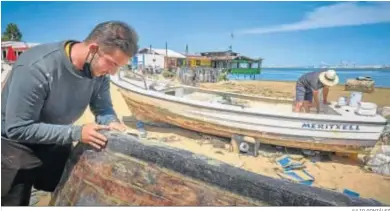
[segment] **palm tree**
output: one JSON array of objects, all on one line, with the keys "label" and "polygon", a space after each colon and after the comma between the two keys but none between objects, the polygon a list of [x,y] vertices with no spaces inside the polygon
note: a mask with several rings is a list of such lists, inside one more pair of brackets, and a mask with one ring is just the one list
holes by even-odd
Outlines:
[{"label": "palm tree", "polygon": [[22,37],[22,34],[19,29],[17,25],[13,23],[9,23],[6,28],[4,33],[2,35],[2,41],[21,41]]}]

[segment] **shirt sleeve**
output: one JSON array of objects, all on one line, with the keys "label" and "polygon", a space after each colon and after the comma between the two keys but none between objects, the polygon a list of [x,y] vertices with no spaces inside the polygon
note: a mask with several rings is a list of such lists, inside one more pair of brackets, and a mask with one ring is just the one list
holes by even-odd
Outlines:
[{"label": "shirt sleeve", "polygon": [[112,122],[117,121],[115,122],[119,122],[119,120],[116,113],[113,108],[110,92],[110,82],[109,77],[105,76],[97,89],[95,89],[90,102],[90,108],[96,119],[95,120],[97,124],[107,125]]},{"label": "shirt sleeve", "polygon": [[40,122],[40,115],[46,99],[49,93],[48,79],[40,68],[32,66],[15,66],[11,75],[6,109],[5,122],[5,132],[8,138],[16,140],[26,143],[57,144],[68,144],[81,139],[81,126],[48,124]]}]

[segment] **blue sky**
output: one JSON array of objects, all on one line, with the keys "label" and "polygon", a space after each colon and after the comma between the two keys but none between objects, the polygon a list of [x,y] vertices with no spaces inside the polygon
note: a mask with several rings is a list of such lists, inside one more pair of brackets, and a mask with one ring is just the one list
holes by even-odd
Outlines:
[{"label": "blue sky", "polygon": [[[151,44],[154,48],[164,48],[166,40],[170,49],[183,53],[187,43],[191,52],[227,50],[229,45],[233,43],[233,50],[247,56],[264,58],[263,65],[301,65],[338,64],[342,61],[353,62],[357,64],[390,64],[390,2],[1,2],[1,28],[3,32],[7,24],[12,22],[17,24],[22,32],[24,41],[43,43],[71,39],[83,40],[97,23],[108,20],[122,20],[134,27],[140,36],[140,47],[147,47]],[[234,32],[234,40],[230,36],[230,32]]]}]

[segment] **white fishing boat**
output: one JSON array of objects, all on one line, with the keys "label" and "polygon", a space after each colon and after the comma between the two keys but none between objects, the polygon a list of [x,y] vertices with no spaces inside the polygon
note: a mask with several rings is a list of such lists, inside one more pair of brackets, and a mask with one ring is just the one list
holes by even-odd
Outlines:
[{"label": "white fishing boat", "polygon": [[322,105],[320,113],[299,113],[293,112],[293,99],[287,99],[264,97],[260,97],[210,90],[182,85],[169,87],[147,80],[140,76],[127,77],[128,73],[120,72],[116,75],[111,76],[112,83],[118,86],[129,108],[137,118],[167,123],[192,130],[224,137],[230,137],[234,134],[238,134],[253,137],[261,143],[290,147],[315,150],[352,153],[358,153],[369,147],[373,147],[379,138],[386,124],[386,119],[376,113],[368,115],[360,115],[359,108],[346,105],[339,106],[337,102],[333,102],[329,105]]}]

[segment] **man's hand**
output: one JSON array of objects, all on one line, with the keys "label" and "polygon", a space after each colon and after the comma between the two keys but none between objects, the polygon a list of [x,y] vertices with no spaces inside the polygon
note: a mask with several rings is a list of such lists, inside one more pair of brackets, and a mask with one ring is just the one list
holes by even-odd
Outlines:
[{"label": "man's hand", "polygon": [[90,123],[90,124],[83,125],[82,128],[81,142],[92,146],[99,150],[103,148],[106,144],[107,142],[107,138],[103,135],[98,132],[100,130],[109,129],[109,126],[102,125],[98,125],[94,123]]},{"label": "man's hand", "polygon": [[123,132],[123,131],[127,131],[125,130],[127,129],[125,125],[119,122],[111,122],[108,126],[111,130],[115,130]]}]

